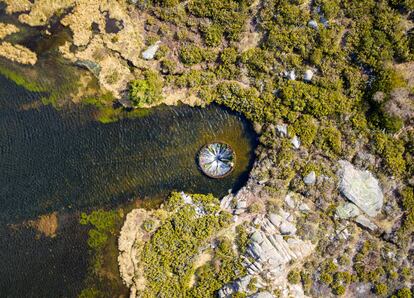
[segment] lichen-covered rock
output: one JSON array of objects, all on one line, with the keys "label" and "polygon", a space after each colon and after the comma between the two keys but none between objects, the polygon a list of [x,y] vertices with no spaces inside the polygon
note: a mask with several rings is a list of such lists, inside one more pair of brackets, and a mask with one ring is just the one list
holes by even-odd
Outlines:
[{"label": "lichen-covered rock", "polygon": [[356,205],[348,202],[348,203],[345,204],[341,206],[338,206],[336,210],[336,214],[342,219],[346,219],[358,216],[360,213],[360,211]]},{"label": "lichen-covered rock", "polygon": [[339,161],[340,167],[338,174],[340,178],[340,182],[339,186],[340,190],[346,198],[352,202],[368,215],[374,217],[381,211],[383,204],[383,194],[378,181],[369,171],[364,171],[356,169],[352,164],[347,161]]}]

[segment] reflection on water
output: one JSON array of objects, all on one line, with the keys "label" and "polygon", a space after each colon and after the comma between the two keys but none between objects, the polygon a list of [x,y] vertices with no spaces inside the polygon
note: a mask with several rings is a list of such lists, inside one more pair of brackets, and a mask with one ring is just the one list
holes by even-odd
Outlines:
[{"label": "reflection on water", "polygon": [[[256,144],[256,137],[250,125],[241,116],[213,105],[203,109],[183,106],[155,108],[148,116],[135,119],[126,119],[112,124],[102,124],[93,120],[94,109],[82,107],[72,107],[59,110],[39,104],[40,95],[31,93],[0,77],[0,256],[0,292],[10,297],[37,297],[59,297],[52,293],[68,293],[66,297],[72,297],[79,287],[86,270],[85,262],[86,254],[83,234],[75,228],[60,232],[56,238],[37,241],[29,230],[12,232],[6,224],[19,222],[51,211],[70,212],[103,206],[116,206],[135,197],[148,198],[162,195],[174,190],[202,193],[212,193],[219,197],[225,195],[229,189],[235,190],[245,183],[253,158],[253,151]],[[195,158],[199,150],[205,143],[220,141],[228,144],[235,150],[237,161],[234,171],[227,177],[217,180],[206,177],[198,169]],[[25,289],[18,289],[25,284]]]}]

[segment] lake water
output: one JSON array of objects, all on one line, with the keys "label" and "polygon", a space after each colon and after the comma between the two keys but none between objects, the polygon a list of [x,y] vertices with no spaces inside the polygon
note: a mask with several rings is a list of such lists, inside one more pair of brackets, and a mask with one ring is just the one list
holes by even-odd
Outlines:
[{"label": "lake water", "polygon": [[[81,287],[87,266],[87,250],[82,228],[69,221],[54,239],[44,237],[35,241],[35,232],[29,229],[14,229],[10,226],[41,215],[57,211],[62,215],[102,207],[115,207],[136,198],[148,199],[163,196],[174,190],[201,193],[212,193],[219,197],[224,196],[231,188],[234,192],[245,183],[252,165],[257,138],[251,126],[245,118],[226,109],[213,105],[203,108],[193,108],[186,106],[154,108],[147,115],[139,118],[121,120],[115,123],[103,124],[94,119],[94,108],[78,105],[58,109],[40,104],[40,94],[29,92],[0,75],[0,284],[0,297],[74,297]],[[230,175],[222,179],[212,179],[203,175],[198,168],[195,160],[198,150],[207,142],[221,141],[230,144],[234,150],[237,158],[235,169]]]}]

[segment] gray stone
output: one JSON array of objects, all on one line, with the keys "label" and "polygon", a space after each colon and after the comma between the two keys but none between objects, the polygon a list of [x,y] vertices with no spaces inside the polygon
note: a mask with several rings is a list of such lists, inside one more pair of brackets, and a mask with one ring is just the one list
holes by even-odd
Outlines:
[{"label": "gray stone", "polygon": [[304,183],[307,185],[313,185],[316,181],[316,173],[313,171],[310,172],[310,173],[303,178]]},{"label": "gray stone", "polygon": [[280,226],[280,232],[284,235],[291,235],[296,233],[296,226],[293,224],[289,222],[283,222]]},{"label": "gray stone", "polygon": [[142,57],[146,60],[152,60],[154,57],[159,47],[160,43],[160,41],[157,41],[156,43],[150,46],[143,52],[142,53]]},{"label": "gray stone", "polygon": [[367,228],[372,231],[376,230],[377,228],[377,226],[373,223],[366,217],[364,215],[360,215],[355,218],[355,222],[356,222],[361,225]]},{"label": "gray stone", "polygon": [[278,124],[280,125],[276,125],[276,129],[281,135],[282,136],[286,136],[287,134],[287,125],[285,124]]},{"label": "gray stone", "polygon": [[316,21],[315,20],[311,20],[308,22],[308,26],[312,28],[317,30],[318,29],[318,25]]},{"label": "gray stone", "polygon": [[356,169],[352,164],[347,161],[338,161],[341,167],[338,173],[340,180],[339,188],[345,197],[356,205],[368,215],[374,217],[381,211],[383,204],[383,194],[378,181],[369,171],[364,171]]},{"label": "gray stone", "polygon": [[282,217],[276,214],[272,213],[273,214],[269,214],[268,217],[270,221],[274,226],[279,227],[282,221]]},{"label": "gray stone", "polygon": [[336,214],[342,219],[346,219],[358,216],[360,213],[360,211],[356,205],[348,202],[348,203],[345,204],[336,208]]},{"label": "gray stone", "polygon": [[289,193],[287,196],[286,194],[285,201],[285,202],[289,208],[294,209],[295,207],[295,202],[294,200],[290,195]]}]

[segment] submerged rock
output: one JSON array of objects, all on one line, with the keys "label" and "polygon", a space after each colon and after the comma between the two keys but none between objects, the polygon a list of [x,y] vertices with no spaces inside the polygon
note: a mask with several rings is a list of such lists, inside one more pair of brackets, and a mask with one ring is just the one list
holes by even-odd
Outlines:
[{"label": "submerged rock", "polygon": [[356,205],[368,215],[374,217],[380,212],[383,205],[383,194],[378,181],[369,171],[364,171],[356,169],[352,164],[347,161],[338,161],[341,167],[338,173],[340,180],[339,188],[345,197]]}]

